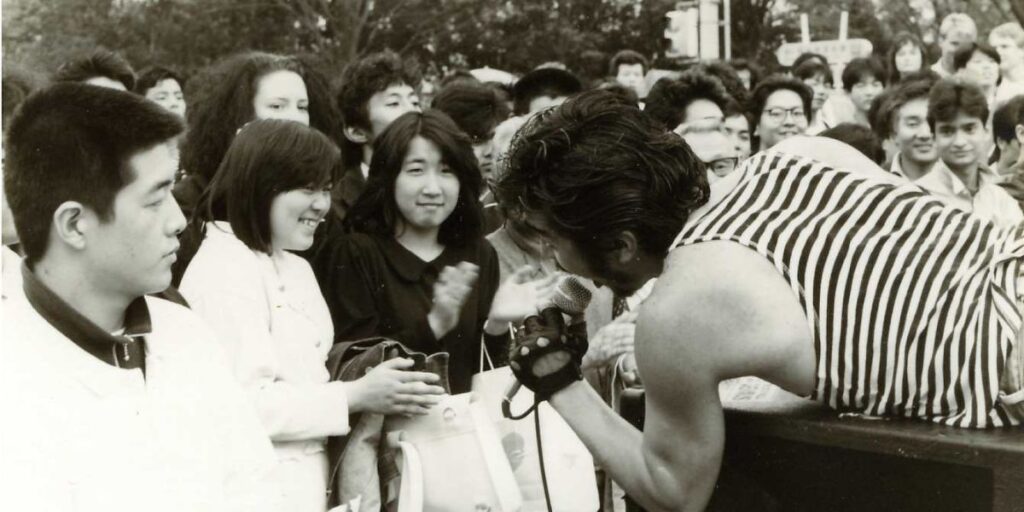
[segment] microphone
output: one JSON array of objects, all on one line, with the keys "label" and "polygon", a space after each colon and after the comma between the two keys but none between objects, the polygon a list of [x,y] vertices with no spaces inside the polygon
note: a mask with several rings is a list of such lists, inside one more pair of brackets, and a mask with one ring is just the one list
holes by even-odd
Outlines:
[{"label": "microphone", "polygon": [[565,313],[573,317],[583,314],[592,299],[592,293],[576,276],[565,276],[560,282],[550,300],[550,304]]}]

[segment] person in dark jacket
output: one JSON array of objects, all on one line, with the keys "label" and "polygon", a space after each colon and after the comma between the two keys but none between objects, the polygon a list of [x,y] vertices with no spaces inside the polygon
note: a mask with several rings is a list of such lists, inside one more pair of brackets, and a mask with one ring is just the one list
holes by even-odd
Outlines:
[{"label": "person in dark jacket", "polygon": [[376,140],[366,189],[345,217],[346,235],[329,239],[317,255],[317,267],[326,271],[317,276],[332,316],[336,342],[381,336],[396,340],[413,350],[427,354],[449,352],[449,378],[453,394],[469,391],[471,376],[479,370],[482,339],[492,356],[504,355],[509,345],[508,326],[531,313],[553,288],[554,278],[526,283],[527,266],[499,287],[499,268],[495,250],[483,239],[481,206],[478,200],[481,180],[469,138],[441,111],[409,112],[395,120]]}]

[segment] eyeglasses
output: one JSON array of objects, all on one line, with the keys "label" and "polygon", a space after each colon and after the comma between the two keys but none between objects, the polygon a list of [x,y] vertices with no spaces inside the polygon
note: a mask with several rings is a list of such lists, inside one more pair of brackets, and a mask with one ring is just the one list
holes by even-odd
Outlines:
[{"label": "eyeglasses", "polygon": [[802,107],[795,107],[790,109],[786,109],[779,107],[775,107],[769,109],[763,110],[770,120],[777,122],[781,122],[789,115],[793,116],[794,120],[798,120],[805,117],[805,113]]},{"label": "eyeglasses", "polygon": [[717,159],[705,163],[707,169],[711,170],[717,177],[723,177],[729,174],[735,170],[738,164],[739,157],[726,157]]}]

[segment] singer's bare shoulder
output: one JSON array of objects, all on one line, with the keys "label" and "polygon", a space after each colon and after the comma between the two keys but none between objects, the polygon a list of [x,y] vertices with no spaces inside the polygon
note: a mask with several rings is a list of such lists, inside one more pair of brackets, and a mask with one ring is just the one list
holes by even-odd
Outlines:
[{"label": "singer's bare shoulder", "polygon": [[750,375],[758,376],[798,393],[808,392],[813,384],[814,361],[813,340],[797,298],[781,274],[764,257],[732,241],[702,243],[678,248],[670,253],[665,268],[650,297],[641,309],[637,325],[636,352],[640,373],[646,384],[657,377],[659,372],[672,372],[674,366],[698,367],[711,372],[719,379]]}]

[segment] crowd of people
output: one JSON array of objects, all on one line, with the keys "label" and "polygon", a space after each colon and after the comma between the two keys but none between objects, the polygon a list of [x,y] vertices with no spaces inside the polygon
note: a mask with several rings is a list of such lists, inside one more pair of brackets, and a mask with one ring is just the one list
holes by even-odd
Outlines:
[{"label": "crowd of people", "polygon": [[[603,472],[602,509],[617,510],[612,481],[647,510],[696,510],[706,506],[715,482],[724,437],[718,383],[750,374],[843,411],[916,418],[961,427],[1015,427],[1024,422],[1024,347],[1020,346],[1024,234],[1024,29],[1016,22],[998,26],[983,39],[969,16],[953,13],[940,24],[941,57],[930,65],[924,45],[910,36],[897,38],[886,57],[853,58],[836,78],[826,57],[810,53],[769,74],[748,60],[699,62],[648,85],[649,60],[627,49],[611,58],[607,78],[588,84],[560,63],[546,63],[507,83],[462,70],[433,83],[391,51],[362,56],[332,78],[302,57],[249,51],[220,60],[188,79],[157,63],[138,74],[116,53],[101,51],[61,66],[43,86],[13,69],[4,69],[3,381],[7,420],[0,441],[5,460],[0,501],[33,510],[276,510],[325,512],[332,503],[328,438],[347,436],[356,413],[421,416],[446,395],[468,392],[484,351],[562,414],[593,454]],[[587,335],[538,315],[570,273],[581,279],[594,295],[585,311]],[[353,378],[339,376],[333,356],[395,341],[402,348]],[[638,432],[608,407],[623,387],[644,387],[647,398],[646,429]]]}]

